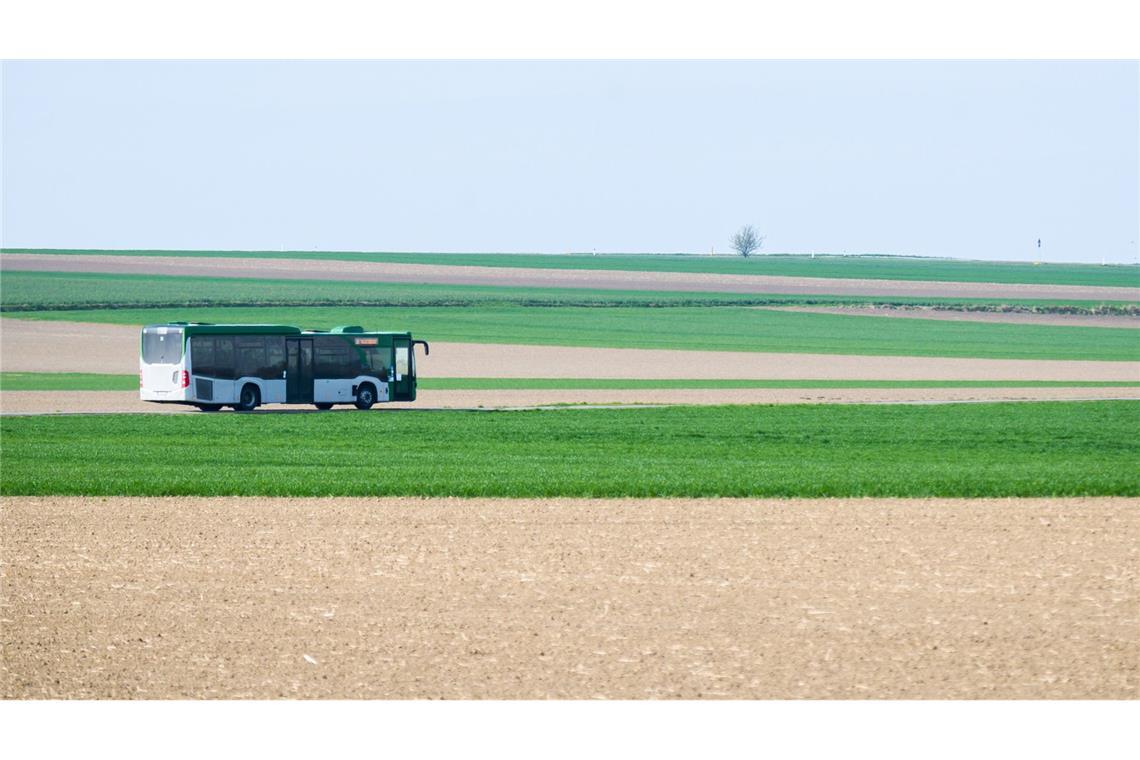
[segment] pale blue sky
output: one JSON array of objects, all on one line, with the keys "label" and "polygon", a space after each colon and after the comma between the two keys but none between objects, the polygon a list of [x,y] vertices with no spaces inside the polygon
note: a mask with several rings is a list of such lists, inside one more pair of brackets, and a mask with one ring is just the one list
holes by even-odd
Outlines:
[{"label": "pale blue sky", "polygon": [[732,231],[753,222],[768,236],[766,249],[775,252],[869,252],[981,258],[1134,262],[1140,240],[1140,64],[1127,62],[5,62],[3,73],[3,245],[17,247],[381,250],[398,251],[724,251]]}]

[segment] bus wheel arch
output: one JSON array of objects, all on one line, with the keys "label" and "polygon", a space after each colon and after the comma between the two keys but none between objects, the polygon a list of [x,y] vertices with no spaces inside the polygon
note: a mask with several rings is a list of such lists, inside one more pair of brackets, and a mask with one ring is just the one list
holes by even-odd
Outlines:
[{"label": "bus wheel arch", "polygon": [[260,389],[256,383],[247,383],[243,385],[239,395],[238,403],[234,405],[235,410],[242,411],[251,411],[261,404],[261,394]]},{"label": "bus wheel arch", "polygon": [[365,382],[358,386],[355,404],[358,409],[365,410],[369,409],[376,403],[377,397],[377,391],[375,385],[370,382]]}]

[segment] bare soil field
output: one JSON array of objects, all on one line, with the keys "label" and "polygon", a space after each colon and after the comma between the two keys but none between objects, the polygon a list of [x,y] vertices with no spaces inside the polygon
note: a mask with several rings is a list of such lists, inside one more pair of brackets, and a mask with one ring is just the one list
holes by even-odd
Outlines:
[{"label": "bare soil field", "polygon": [[773,294],[842,295],[1140,301],[1140,288],[1055,285],[844,279],[698,273],[549,269],[432,265],[294,259],[208,258],[168,256],[149,256],[37,254],[4,254],[0,259],[0,268],[8,270],[86,272],[252,278],[337,280],[352,281],[582,288],[629,290],[663,290]]},{"label": "bare soil field", "polygon": [[1133,699],[1140,681],[1140,500],[1115,498],[990,500],[736,500],[182,499],[20,497],[3,499],[0,693],[6,698],[851,698]]},{"label": "bare soil field", "polygon": [[1098,315],[969,311],[891,307],[772,306],[755,308],[779,311],[795,311],[815,313],[956,321],[1021,324],[1035,324],[1059,326],[1077,326],[1119,328],[1140,328],[1140,317],[1121,315]]},{"label": "bare soil field", "polygon": [[64,322],[0,318],[0,371],[19,372],[83,372],[107,374],[139,373],[140,327],[77,322]]},{"label": "bare soil field", "polygon": [[[607,406],[662,405],[902,403],[954,403],[1010,401],[1140,399],[1140,387],[1030,387],[1026,388],[912,388],[874,389],[652,389],[420,390],[416,402],[385,403],[377,406],[373,411],[410,409],[424,411],[435,409],[524,409],[557,405]],[[193,406],[143,402],[134,391],[0,391],[0,415],[119,413],[201,413]],[[275,405],[260,408],[256,413],[317,412],[312,405]],[[334,407],[337,412],[357,411],[351,405]]]},{"label": "bare soil field", "polygon": [[[633,349],[432,342],[431,356],[416,355],[418,373],[427,377],[717,379],[870,380],[1133,381],[1140,379],[1140,362],[1021,360],[740,352]],[[130,326],[15,319],[0,319],[0,370],[16,372],[86,372],[116,374],[137,374],[139,328]]]}]

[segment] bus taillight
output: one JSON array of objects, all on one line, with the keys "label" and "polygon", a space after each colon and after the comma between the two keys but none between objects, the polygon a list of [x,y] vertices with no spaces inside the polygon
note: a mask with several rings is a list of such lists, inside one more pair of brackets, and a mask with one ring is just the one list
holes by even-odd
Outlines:
[{"label": "bus taillight", "polygon": [[179,374],[179,386],[184,389],[189,387],[190,381],[189,374],[187,370],[182,370]]}]

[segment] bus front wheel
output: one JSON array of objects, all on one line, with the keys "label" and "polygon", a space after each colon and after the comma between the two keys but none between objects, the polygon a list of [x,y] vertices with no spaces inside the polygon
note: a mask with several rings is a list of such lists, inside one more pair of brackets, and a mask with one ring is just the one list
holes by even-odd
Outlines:
[{"label": "bus front wheel", "polygon": [[238,411],[253,411],[259,404],[260,400],[257,388],[253,384],[248,384],[243,387],[239,397],[239,401],[233,408]]},{"label": "bus front wheel", "polygon": [[355,404],[358,409],[365,410],[370,409],[376,401],[376,390],[371,384],[365,383],[358,388]]},{"label": "bus front wheel", "polygon": [[334,404],[330,403],[320,402],[322,403],[314,403],[315,407],[319,410],[328,410],[332,408]]}]

